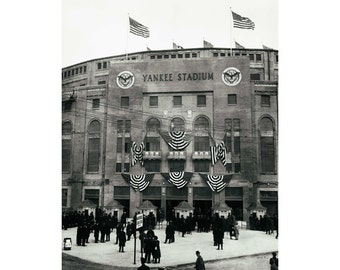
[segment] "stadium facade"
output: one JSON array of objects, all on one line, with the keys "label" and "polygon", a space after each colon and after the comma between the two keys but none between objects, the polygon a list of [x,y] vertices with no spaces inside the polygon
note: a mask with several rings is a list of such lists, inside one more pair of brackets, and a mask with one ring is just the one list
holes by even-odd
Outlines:
[{"label": "stadium facade", "polygon": [[216,204],[225,203],[230,207],[238,220],[247,220],[253,210],[265,208],[269,216],[278,213],[278,51],[270,49],[196,48],[176,50],[148,51],[94,59],[63,68],[62,75],[62,210],[76,210],[83,201],[90,200],[98,207],[104,209],[114,200],[123,205],[128,216],[132,216],[145,200],[149,200],[169,217],[180,201],[186,201],[198,211],[208,211]]}]

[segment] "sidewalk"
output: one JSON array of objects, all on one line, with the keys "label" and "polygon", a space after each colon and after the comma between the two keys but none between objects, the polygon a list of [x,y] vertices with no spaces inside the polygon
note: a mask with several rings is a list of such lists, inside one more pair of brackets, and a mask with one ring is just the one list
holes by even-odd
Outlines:
[{"label": "sidewalk", "polygon": [[[183,238],[176,231],[175,239],[175,243],[168,244],[164,244],[165,236],[165,229],[157,229],[153,230],[160,240],[161,256],[161,262],[158,264],[148,264],[151,268],[158,267],[165,267],[189,264],[195,263],[196,258],[195,251],[199,250],[205,262],[237,257],[266,253],[278,250],[278,239],[275,239],[275,234],[268,235],[263,232],[240,229],[239,240],[231,240],[225,233],[223,250],[216,250],[217,247],[213,246],[213,240],[212,232],[206,233],[198,233],[193,231],[191,235],[187,235]],[[62,232],[61,246],[62,248],[64,238],[69,237],[72,239],[72,250],[63,250],[65,253],[82,259],[97,263],[114,266],[137,268],[140,264],[140,242],[137,238],[136,245],[136,264],[134,264],[134,238],[126,242],[125,253],[118,253],[119,246],[115,244],[116,231],[111,232],[111,241],[103,243],[94,243],[94,237],[92,233],[89,239],[89,243],[84,247],[76,245],[76,228],[72,228]]]}]

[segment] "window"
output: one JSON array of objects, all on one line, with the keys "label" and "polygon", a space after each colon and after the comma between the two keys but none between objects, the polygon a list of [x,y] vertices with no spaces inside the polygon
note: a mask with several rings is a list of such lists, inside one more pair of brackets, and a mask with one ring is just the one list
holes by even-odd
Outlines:
[{"label": "window", "polygon": [[98,172],[99,170],[99,164],[100,146],[100,139],[98,138],[89,138],[88,147],[88,156],[87,171],[90,172]]},{"label": "window", "polygon": [[240,173],[241,172],[241,168],[240,163],[236,163],[234,164],[235,168],[235,173]]},{"label": "window", "polygon": [[100,62],[98,63],[97,64],[97,68],[98,70],[102,68],[102,63]]},{"label": "window", "polygon": [[250,80],[260,80],[260,74],[250,74]]},{"label": "window", "polygon": [[74,69],[72,69],[72,75],[74,75]]},{"label": "window", "polygon": [[98,81],[98,85],[105,85],[106,83],[106,81],[104,80],[100,80],[102,81]]},{"label": "window", "polygon": [[178,58],[183,58],[183,55],[182,54],[178,54]]},{"label": "window", "polygon": [[197,106],[206,106],[206,95],[198,95],[197,98]]},{"label": "window", "polygon": [[78,68],[75,69],[75,74],[78,74]]},{"label": "window", "polygon": [[147,132],[157,132],[160,128],[160,121],[158,119],[154,118],[151,118],[147,121],[146,126]]},{"label": "window", "polygon": [[158,137],[146,137],[145,140],[145,150],[148,151],[160,151],[160,138]]},{"label": "window", "polygon": [[197,53],[192,53],[192,57],[195,58],[197,58]]},{"label": "window", "polygon": [[260,54],[256,54],[256,61],[262,61],[262,55]]},{"label": "window", "polygon": [[185,58],[190,58],[190,54],[189,53],[185,53]]},{"label": "window", "polygon": [[150,98],[149,103],[150,101],[149,106],[152,107],[158,107],[158,96],[150,96]]},{"label": "window", "polygon": [[213,53],[213,57],[218,57],[218,53]]},{"label": "window", "polygon": [[122,153],[122,139],[123,138],[119,137],[117,139],[117,153]]},{"label": "window", "polygon": [[71,122],[64,122],[62,125],[62,135],[70,135],[72,132],[72,126]]},{"label": "window", "polygon": [[62,111],[65,112],[70,112],[72,109],[72,101],[68,100],[67,101],[63,101],[62,104]]},{"label": "window", "polygon": [[238,136],[234,136],[234,152],[235,154],[239,154],[240,152],[240,137]]},{"label": "window", "polygon": [[199,136],[195,136],[194,139],[194,151],[209,151],[210,149],[210,142],[209,137],[205,136],[204,137]]},{"label": "window", "polygon": [[124,150],[126,154],[129,154],[131,149],[132,143],[132,141],[130,137],[126,137],[125,139]]},{"label": "window", "polygon": [[67,74],[68,78],[71,74],[70,75],[71,71],[69,70],[68,69]]},{"label": "window", "polygon": [[67,207],[67,200],[68,190],[66,189],[62,189],[62,207]]},{"label": "window", "polygon": [[275,55],[276,63],[280,62],[279,61],[279,57],[278,54]]},{"label": "window", "polygon": [[84,73],[88,72],[87,71],[87,66],[84,66]]},{"label": "window", "polygon": [[92,102],[92,108],[94,109],[98,109],[100,104],[100,99],[93,99]]},{"label": "window", "polygon": [[170,131],[185,131],[185,127],[184,120],[180,118],[177,117],[173,119],[172,120],[170,124]]},{"label": "window", "polygon": [[209,130],[209,123],[207,118],[203,117],[198,117],[195,121],[194,126],[194,130]]},{"label": "window", "polygon": [[124,163],[124,172],[130,172],[130,163]]},{"label": "window", "polygon": [[100,193],[99,189],[85,189],[84,200],[88,200],[92,201],[95,205],[99,206],[99,191]]},{"label": "window", "polygon": [[83,69],[83,67],[80,67],[79,69],[79,73],[82,73]]},{"label": "window", "polygon": [[274,134],[274,129],[273,122],[270,118],[266,117],[264,117],[260,122],[260,140],[261,162],[261,171],[264,173],[274,173],[275,171],[275,155]]},{"label": "window", "polygon": [[228,105],[233,105],[237,104],[237,98],[236,94],[228,94]]},{"label": "window", "polygon": [[177,55],[173,54],[171,56],[172,60],[174,58],[176,58],[176,56]]},{"label": "window", "polygon": [[122,168],[121,163],[116,163],[116,172],[121,172],[122,170]]},{"label": "window", "polygon": [[124,121],[122,120],[117,120],[117,132],[121,133],[122,131],[123,133],[123,129]]},{"label": "window", "polygon": [[155,59],[155,55],[151,55],[150,58],[151,59]]},{"label": "window", "polygon": [[270,106],[270,95],[261,95],[261,106],[268,106],[266,107]]},{"label": "window", "polygon": [[87,166],[87,171],[90,172],[98,172],[99,170],[100,146],[100,123],[98,120],[94,120],[90,123],[88,131],[89,133],[88,147]]},{"label": "window", "polygon": [[121,107],[128,107],[129,105],[129,97],[121,97]]},{"label": "window", "polygon": [[125,131],[126,133],[130,133],[131,131],[131,120],[125,120]]},{"label": "window", "polygon": [[182,96],[174,96],[173,99],[173,105],[176,106],[181,106],[182,104]]},{"label": "window", "polygon": [[107,67],[107,62],[103,62],[103,68],[106,69]]},{"label": "window", "polygon": [[160,160],[146,160],[144,163],[145,170],[148,172],[160,172],[160,168],[161,162]]},{"label": "window", "polygon": [[184,171],[185,167],[185,161],[183,160],[170,160],[169,163],[169,168],[170,172],[179,172]]},{"label": "window", "polygon": [[197,172],[209,172],[210,162],[209,160],[195,160],[194,163],[194,171]]},{"label": "window", "polygon": [[63,139],[62,142],[62,171],[63,173],[67,173],[70,172],[71,156],[72,143],[71,139]]}]

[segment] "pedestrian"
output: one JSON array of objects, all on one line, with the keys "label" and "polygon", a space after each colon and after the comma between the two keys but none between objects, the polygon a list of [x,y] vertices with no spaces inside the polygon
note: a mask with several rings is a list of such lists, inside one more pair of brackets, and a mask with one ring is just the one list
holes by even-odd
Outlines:
[{"label": "pedestrian", "polygon": [[145,258],[142,257],[141,260],[141,264],[143,264],[139,267],[138,268],[137,270],[150,270],[150,266],[149,268],[146,264],[145,266],[146,261]]},{"label": "pedestrian", "polygon": [[99,237],[99,226],[98,222],[96,222],[93,227],[94,235],[95,239],[95,243],[98,243]]},{"label": "pedestrian", "polygon": [[123,229],[123,225],[120,223],[118,223],[116,230],[116,240],[115,244],[118,244],[119,232]]},{"label": "pedestrian", "polygon": [[161,252],[160,249],[160,241],[159,241],[157,236],[154,236],[153,243],[154,241],[152,254],[153,256],[153,262],[156,263],[160,263]]},{"label": "pedestrian", "polygon": [[174,234],[175,236],[174,226],[173,226],[171,221],[170,221],[166,228],[165,232],[166,234],[166,238],[164,243],[166,244],[169,239],[169,244],[173,242],[174,242],[174,236],[175,238]]},{"label": "pedestrian", "polygon": [[119,252],[124,252],[125,242],[126,244],[126,235],[123,227],[122,229],[119,233],[118,237],[119,243]]},{"label": "pedestrian", "polygon": [[105,232],[106,234],[105,227],[106,229],[105,224],[103,221],[102,224],[101,222],[99,229],[100,227],[100,234],[101,232],[100,237],[100,242],[103,243],[105,242]]},{"label": "pedestrian", "polygon": [[127,241],[129,241],[131,237],[132,233],[132,226],[130,222],[128,222],[126,227]]},{"label": "pedestrian", "polygon": [[216,238],[217,246],[218,246],[217,250],[221,250],[219,249],[223,250],[223,243],[224,233],[222,228],[220,227],[218,227],[216,233]]},{"label": "pedestrian", "polygon": [[196,270],[205,270],[205,267],[203,258],[201,256],[199,251],[196,251],[196,255],[197,257],[195,267]]},{"label": "pedestrian", "polygon": [[147,263],[150,263],[151,257],[152,252],[154,248],[153,245],[154,244],[153,241],[153,237],[151,237],[147,236],[145,240],[144,238],[144,246],[145,258]]},{"label": "pedestrian", "polygon": [[270,270],[278,270],[278,258],[275,256],[277,256],[276,252],[272,252],[272,259],[271,257],[269,263],[271,266]]}]

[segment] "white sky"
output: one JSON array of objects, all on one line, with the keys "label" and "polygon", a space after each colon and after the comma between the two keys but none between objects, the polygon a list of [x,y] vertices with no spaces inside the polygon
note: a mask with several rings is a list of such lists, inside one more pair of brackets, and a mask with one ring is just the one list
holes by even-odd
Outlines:
[{"label": "white sky", "polygon": [[[234,47],[234,40],[247,48],[262,48],[262,44],[271,48],[278,49],[278,0],[170,0],[126,0],[122,1],[114,0],[62,0],[62,67],[68,66],[91,59],[134,52],[143,51],[148,47],[153,50],[172,49],[172,42],[187,48],[197,48],[203,46],[203,38],[217,47]],[[231,15],[230,8],[241,16],[250,18],[255,24],[255,30],[245,30],[231,27]],[[128,33],[128,14],[143,25],[149,27],[150,37],[144,38]]]}]

